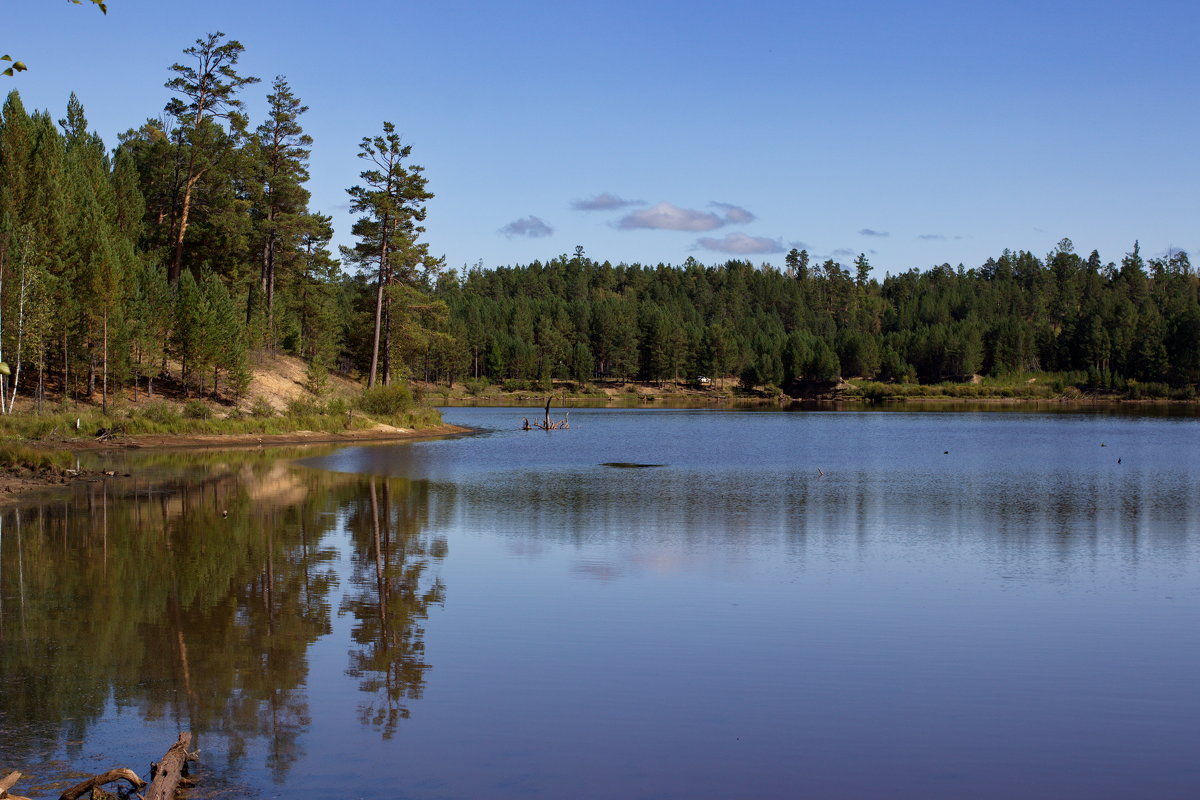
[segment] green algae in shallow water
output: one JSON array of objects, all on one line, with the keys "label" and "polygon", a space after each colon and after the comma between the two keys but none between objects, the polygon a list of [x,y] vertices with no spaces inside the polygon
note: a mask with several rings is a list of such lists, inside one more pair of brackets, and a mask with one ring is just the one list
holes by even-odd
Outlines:
[{"label": "green algae in shallow water", "polygon": [[614,468],[633,469],[663,467],[667,465],[663,464],[638,463],[630,462],[605,462],[599,465]]}]

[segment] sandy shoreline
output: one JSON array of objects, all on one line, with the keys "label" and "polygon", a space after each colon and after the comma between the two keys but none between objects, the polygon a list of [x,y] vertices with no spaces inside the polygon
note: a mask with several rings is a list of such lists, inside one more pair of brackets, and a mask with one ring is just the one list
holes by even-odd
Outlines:
[{"label": "sandy shoreline", "polygon": [[[313,444],[402,441],[471,434],[475,429],[444,424],[431,428],[417,430],[384,426],[372,429],[340,432],[300,431],[283,434],[202,434],[174,435],[152,434],[127,436],[105,441],[90,439],[25,442],[31,447],[50,450],[76,452],[147,449],[162,450],[218,448],[250,448]],[[32,493],[49,488],[81,482],[102,480],[110,476],[100,472],[88,471],[66,476],[24,471],[0,472],[0,505],[11,504]]]}]

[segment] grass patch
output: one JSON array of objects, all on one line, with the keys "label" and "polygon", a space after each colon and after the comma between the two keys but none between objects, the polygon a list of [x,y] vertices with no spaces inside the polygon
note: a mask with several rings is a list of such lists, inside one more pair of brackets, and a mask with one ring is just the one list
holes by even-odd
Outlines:
[{"label": "grass patch", "polygon": [[0,442],[0,467],[9,472],[22,471],[60,475],[73,467],[73,457],[70,453],[62,451],[47,451],[12,442]]},{"label": "grass patch", "polygon": [[427,429],[442,424],[441,415],[436,409],[413,404],[410,397],[407,405],[389,413],[379,413],[379,409],[394,409],[395,403],[372,405],[373,414],[361,408],[353,408],[346,400],[336,399],[326,404],[304,402],[294,403],[282,413],[278,413],[267,403],[256,404],[249,414],[232,410],[219,417],[217,407],[206,406],[202,415],[200,408],[185,407],[185,412],[160,400],[138,404],[104,415],[97,409],[84,408],[0,417],[0,440],[67,441],[94,438],[100,430],[113,430],[118,435],[181,435],[287,434],[302,431],[334,433],[350,430],[369,430],[382,423],[397,427]]}]

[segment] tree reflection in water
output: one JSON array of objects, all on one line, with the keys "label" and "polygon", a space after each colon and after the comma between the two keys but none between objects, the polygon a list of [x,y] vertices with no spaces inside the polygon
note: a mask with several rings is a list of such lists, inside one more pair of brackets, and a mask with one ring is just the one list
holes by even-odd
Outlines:
[{"label": "tree reflection in water", "polygon": [[429,486],[401,480],[372,480],[290,466],[284,452],[233,452],[155,456],[137,461],[142,470],[168,468],[173,478],[89,485],[68,496],[0,514],[0,766],[27,770],[57,757],[62,746],[70,759],[103,745],[87,739],[96,722],[133,709],[144,723],[165,720],[193,731],[206,753],[205,767],[237,774],[252,748],[279,782],[303,753],[301,738],[309,724],[308,647],[333,630],[331,600],[339,585],[337,532],[345,521],[353,547],[353,575],[344,608],[355,616],[350,669],[373,699],[364,704],[363,719],[389,735],[408,712],[406,702],[420,695],[426,670],[422,624],[431,605],[442,601],[444,586],[427,575],[427,564],[445,555],[445,541],[423,534],[429,515]]},{"label": "tree reflection in water", "polygon": [[367,479],[366,496],[358,501],[347,524],[354,545],[353,566],[350,581],[355,591],[346,595],[341,611],[352,613],[356,621],[351,635],[353,644],[347,674],[358,679],[360,688],[371,696],[359,706],[359,719],[366,725],[377,727],[385,738],[393,736],[401,719],[409,718],[408,701],[420,698],[429,666],[425,661],[424,626],[430,607],[444,602],[445,588],[439,577],[431,575],[430,565],[446,556],[446,538],[430,533],[430,488],[428,482],[397,479]]}]

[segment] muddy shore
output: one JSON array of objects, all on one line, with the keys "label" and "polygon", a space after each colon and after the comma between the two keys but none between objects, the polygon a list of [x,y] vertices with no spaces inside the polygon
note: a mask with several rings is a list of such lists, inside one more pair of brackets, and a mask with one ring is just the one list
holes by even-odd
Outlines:
[{"label": "muddy shore", "polygon": [[[372,429],[347,431],[338,433],[299,431],[283,434],[152,434],[117,437],[102,441],[88,438],[24,442],[29,446],[41,449],[79,453],[108,450],[132,450],[145,449],[158,450],[273,447],[293,445],[401,441],[470,434],[474,429],[446,424],[431,428],[416,430],[383,426]],[[99,471],[85,470],[63,474],[14,469],[0,472],[0,505],[12,504],[30,494],[53,487],[105,479],[111,476]]]}]

